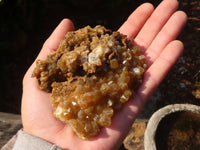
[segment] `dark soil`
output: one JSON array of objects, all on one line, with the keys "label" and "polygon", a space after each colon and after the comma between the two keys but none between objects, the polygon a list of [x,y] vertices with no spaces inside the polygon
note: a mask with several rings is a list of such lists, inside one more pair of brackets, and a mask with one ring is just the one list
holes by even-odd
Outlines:
[{"label": "dark soil", "polygon": [[188,103],[198,105],[200,105],[200,1],[196,0],[184,0],[180,1],[180,9],[185,11],[187,13],[188,17],[188,22],[179,37],[180,40],[183,41],[185,47],[184,51],[182,55],[166,77],[163,82],[160,86],[159,89],[161,92],[161,101],[157,103],[157,107],[159,108],[166,105],[170,104],[179,103]]},{"label": "dark soil", "polygon": [[156,144],[157,150],[196,150],[200,149],[200,115],[195,113],[189,112],[179,112],[168,115],[163,119],[162,119],[157,129],[157,131],[155,137]]}]

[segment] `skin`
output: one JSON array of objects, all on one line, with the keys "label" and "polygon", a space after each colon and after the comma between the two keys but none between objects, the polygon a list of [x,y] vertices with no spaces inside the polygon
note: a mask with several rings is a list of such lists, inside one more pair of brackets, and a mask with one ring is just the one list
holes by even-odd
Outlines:
[{"label": "skin", "polygon": [[[110,127],[102,128],[100,134],[90,141],[79,139],[68,125],[61,122],[54,117],[50,101],[50,94],[40,90],[37,84],[36,78],[31,78],[31,74],[36,65],[35,62],[33,63],[26,73],[23,80],[22,113],[23,130],[28,133],[38,137],[51,143],[59,146],[64,149],[82,150],[80,149],[94,150],[117,149],[121,145],[123,140],[127,134],[132,124],[148,99],[153,92],[160,83],[181,54],[184,47],[182,41],[175,40],[178,35],[185,24],[187,19],[187,17],[185,13],[181,11],[177,11],[178,5],[178,0],[165,0],[155,9],[150,3],[145,3],[140,6],[130,15],[125,23],[120,27],[119,32],[123,33],[129,38],[134,38],[136,46],[139,46],[146,56],[147,60],[148,68],[144,75],[143,83],[141,85],[138,89],[133,98],[123,105],[123,108],[113,116],[112,124]],[[44,60],[48,54],[57,49],[60,41],[62,40],[67,32],[74,30],[73,24],[69,19],[65,19],[64,18],[44,44],[37,58]]]}]

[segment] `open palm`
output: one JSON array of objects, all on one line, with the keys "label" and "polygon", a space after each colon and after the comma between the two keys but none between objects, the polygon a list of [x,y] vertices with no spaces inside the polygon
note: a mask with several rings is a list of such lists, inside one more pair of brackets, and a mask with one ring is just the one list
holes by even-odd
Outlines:
[{"label": "open palm", "polygon": [[[135,38],[135,44],[140,47],[147,57],[148,68],[144,75],[143,83],[142,84],[133,98],[123,105],[123,108],[118,112],[116,112],[112,119],[112,124],[110,127],[102,128],[100,134],[90,141],[79,139],[75,134],[69,125],[62,123],[53,116],[53,110],[50,102],[49,93],[39,90],[36,79],[30,77],[33,70],[36,66],[34,62],[27,72],[24,78],[23,83],[22,114],[23,130],[28,133],[34,135],[59,146],[64,149],[72,149],[76,150],[87,149],[97,150],[116,149],[120,146],[124,138],[128,132],[132,124],[145,103],[149,97],[165,76],[166,74],[178,58],[183,50],[183,44],[175,39],[186,22],[187,19],[186,14],[180,11],[176,11],[178,7],[178,3],[177,0],[164,0],[155,10],[151,4],[146,3],[137,8],[129,17],[118,31],[128,36],[128,38]],[[48,54],[57,49],[60,42],[68,31],[74,30],[73,24],[69,19],[64,19],[58,26],[44,44],[42,49],[37,59],[41,59],[44,60]]]}]

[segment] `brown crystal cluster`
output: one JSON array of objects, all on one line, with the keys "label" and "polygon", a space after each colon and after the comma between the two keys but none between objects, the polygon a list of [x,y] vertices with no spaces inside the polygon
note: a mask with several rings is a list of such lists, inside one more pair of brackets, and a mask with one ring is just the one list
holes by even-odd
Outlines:
[{"label": "brown crystal cluster", "polygon": [[39,85],[41,89],[52,93],[50,97],[54,112],[55,117],[64,122],[69,124],[80,138],[85,139],[90,139],[99,133],[101,127],[110,126],[111,124],[111,118],[114,114],[114,112],[120,108],[124,102],[128,101],[134,93],[133,90],[141,83],[143,74],[146,67],[146,60],[145,56],[141,54],[139,48],[134,46],[133,40],[128,40],[126,36],[121,34],[118,32],[112,32],[100,25],[93,28],[88,26],[79,30],[67,33],[64,40],[60,44],[59,48],[54,52],[48,55],[47,60],[37,60],[36,68],[33,72],[32,76],[37,77]]}]

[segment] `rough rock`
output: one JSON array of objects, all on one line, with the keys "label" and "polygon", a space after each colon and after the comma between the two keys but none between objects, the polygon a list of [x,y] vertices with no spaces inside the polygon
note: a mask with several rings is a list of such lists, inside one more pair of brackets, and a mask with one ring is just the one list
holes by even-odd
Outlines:
[{"label": "rough rock", "polygon": [[18,130],[22,128],[21,117],[20,115],[13,114],[0,112],[0,148],[2,148],[4,144],[6,144],[13,136],[14,135],[16,134]]},{"label": "rough rock", "polygon": [[133,125],[132,126],[131,131],[130,129],[129,133],[125,139],[123,143],[125,148],[129,150],[144,150],[144,135],[146,127],[148,120],[144,119],[137,119]]}]

